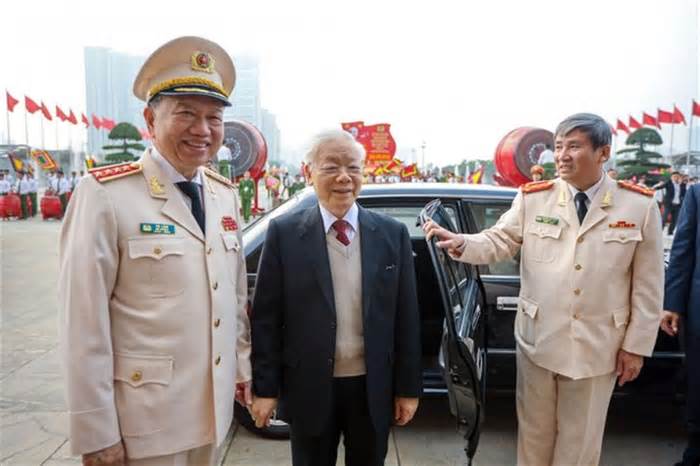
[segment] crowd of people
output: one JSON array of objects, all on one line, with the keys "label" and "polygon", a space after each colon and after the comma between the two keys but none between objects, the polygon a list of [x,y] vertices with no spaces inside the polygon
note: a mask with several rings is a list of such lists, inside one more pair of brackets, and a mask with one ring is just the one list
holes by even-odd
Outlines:
[{"label": "crowd of people", "polygon": [[[19,170],[13,176],[8,169],[0,171],[0,196],[6,196],[12,194],[19,196],[20,202],[20,209],[16,218],[23,220],[36,216],[39,211],[39,185],[37,179],[32,171]],[[46,187],[42,195],[56,197],[60,200],[61,216],[65,213],[71,194],[86,174],[81,170],[79,174],[75,171],[72,172],[70,178],[66,177],[61,169],[48,172]],[[10,215],[2,215],[3,220],[8,219]]]}]

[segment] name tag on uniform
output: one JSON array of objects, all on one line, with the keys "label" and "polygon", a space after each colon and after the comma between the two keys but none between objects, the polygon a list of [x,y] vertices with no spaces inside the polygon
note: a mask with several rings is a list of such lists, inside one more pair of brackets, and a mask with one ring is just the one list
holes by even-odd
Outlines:
[{"label": "name tag on uniform", "polygon": [[540,216],[536,216],[535,222],[540,223],[554,225],[558,225],[559,221],[559,219],[554,217]]},{"label": "name tag on uniform", "polygon": [[171,224],[147,223],[140,223],[140,232],[148,234],[164,234],[171,235],[175,233],[175,226]]}]

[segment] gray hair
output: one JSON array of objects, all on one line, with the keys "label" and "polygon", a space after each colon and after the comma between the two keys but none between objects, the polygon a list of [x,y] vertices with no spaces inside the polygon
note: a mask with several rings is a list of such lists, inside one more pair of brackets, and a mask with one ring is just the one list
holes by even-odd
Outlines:
[{"label": "gray hair", "polygon": [[312,138],[310,146],[304,157],[304,161],[308,166],[312,166],[317,157],[321,147],[325,144],[331,142],[345,142],[351,145],[357,152],[363,164],[366,153],[364,147],[359,143],[355,139],[349,132],[341,129],[328,129],[317,134]]},{"label": "gray hair", "polygon": [[597,115],[588,113],[579,113],[570,116],[564,120],[557,126],[554,137],[561,136],[565,136],[575,130],[581,131],[587,135],[594,149],[596,149],[611,144],[612,137],[610,125],[604,119]]}]

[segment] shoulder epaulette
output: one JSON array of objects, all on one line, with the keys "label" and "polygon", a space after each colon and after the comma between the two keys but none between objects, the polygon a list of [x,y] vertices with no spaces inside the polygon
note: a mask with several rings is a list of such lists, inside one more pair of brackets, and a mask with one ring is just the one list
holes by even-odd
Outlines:
[{"label": "shoulder epaulette", "polygon": [[234,188],[235,186],[233,182],[227,178],[221,175],[213,170],[207,168],[204,170],[206,175],[215,180],[227,186],[227,187]]},{"label": "shoulder epaulette", "polygon": [[625,189],[636,192],[649,197],[653,197],[655,192],[654,190],[635,184],[631,182],[623,180],[618,180],[617,183],[619,187]]},{"label": "shoulder epaulette", "polygon": [[551,189],[554,185],[554,181],[537,181],[528,183],[522,186],[521,189],[523,194],[528,194],[547,190]]},{"label": "shoulder epaulette", "polygon": [[143,169],[141,162],[128,162],[126,163],[118,164],[95,168],[88,171],[100,183],[124,177],[133,174],[140,173]]}]

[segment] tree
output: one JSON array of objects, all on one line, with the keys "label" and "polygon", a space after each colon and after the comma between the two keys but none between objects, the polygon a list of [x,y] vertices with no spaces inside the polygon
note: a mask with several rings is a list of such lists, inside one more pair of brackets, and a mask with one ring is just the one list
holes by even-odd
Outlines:
[{"label": "tree", "polygon": [[119,163],[137,160],[137,155],[134,155],[130,150],[141,151],[145,150],[145,146],[140,143],[131,141],[141,141],[142,137],[137,128],[133,125],[127,122],[122,122],[115,126],[110,132],[108,136],[109,140],[121,140],[122,144],[115,144],[102,146],[104,150],[116,150],[116,152],[110,153],[105,156],[106,160],[112,163]]},{"label": "tree", "polygon": [[671,166],[662,162],[663,156],[657,152],[649,150],[647,146],[657,146],[663,143],[662,136],[654,129],[645,127],[637,130],[630,134],[626,140],[626,147],[617,151],[616,157],[617,161],[616,164],[620,171],[620,179],[626,179],[645,175],[650,183],[654,183],[662,179],[665,171]]}]

